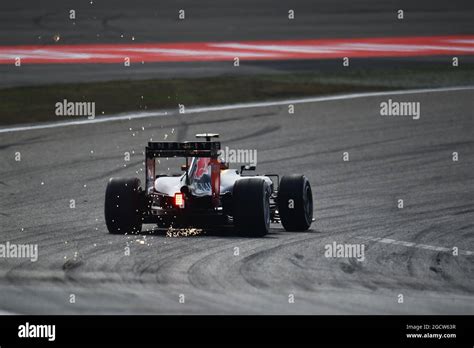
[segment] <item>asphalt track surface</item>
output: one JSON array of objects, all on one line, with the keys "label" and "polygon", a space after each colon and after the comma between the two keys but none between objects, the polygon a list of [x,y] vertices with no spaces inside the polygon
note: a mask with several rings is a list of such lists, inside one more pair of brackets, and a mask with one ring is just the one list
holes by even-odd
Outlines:
[{"label": "asphalt track surface", "polygon": [[[334,1],[268,0],[255,2],[250,0],[234,1],[161,1],[152,5],[150,1],[101,1],[39,1],[28,0],[15,2],[5,1],[0,4],[0,45],[54,45],[53,36],[60,35],[59,44],[83,44],[130,43],[133,37],[135,43],[159,43],[264,40],[289,40],[343,38],[361,38],[405,36],[460,35],[474,33],[474,3],[469,0],[437,1]],[[20,70],[12,65],[0,66],[0,87],[42,84],[137,79],[213,76],[233,74],[261,74],[326,69],[331,66],[340,68],[340,64],[294,61],[290,62],[278,61],[274,62],[246,62],[236,71],[229,62],[156,63],[134,64],[128,69],[120,65],[89,64],[57,65],[24,65]],[[395,16],[399,9],[404,9],[405,18],[400,22]],[[76,20],[72,21],[68,17],[70,8],[76,10]],[[186,20],[178,20],[179,9],[185,9]],[[288,9],[295,10],[295,20],[288,21]],[[362,66],[371,67],[374,61],[364,60]],[[437,58],[427,57],[423,60],[430,63]],[[413,57],[408,63],[421,60]]]},{"label": "asphalt track surface", "polygon": [[[472,314],[474,310],[474,194],[473,89],[365,97],[296,104],[294,115],[289,115],[285,105],[179,114],[46,129],[1,133],[0,201],[2,241],[39,244],[38,262],[19,259],[0,259],[0,310],[9,313],[197,313],[281,314]],[[305,173],[313,186],[315,222],[307,233],[288,233],[275,224],[268,236],[261,238],[241,238],[229,230],[186,237],[170,237],[148,224],[148,231],[136,236],[109,235],[102,216],[106,181],[113,176],[138,176],[143,179],[142,153],[147,139],[187,140],[202,131],[220,132],[224,145],[236,148],[258,149],[258,172]],[[380,102],[390,99],[397,101],[420,101],[421,119],[379,116]],[[365,260],[324,257],[324,245],[334,243],[361,243],[365,245]],[[130,162],[124,162],[124,151],[134,152]],[[459,152],[459,162],[452,162],[452,152]],[[288,294],[295,294],[295,304],[288,303]],[[349,152],[349,162],[342,161],[343,151]],[[70,294],[76,294],[76,304],[69,304]],[[398,209],[396,201],[404,199],[404,209]],[[459,256],[453,256],[450,249],[459,247]],[[20,162],[13,160],[17,151],[23,156]],[[76,199],[76,208],[70,209],[70,199]],[[130,256],[124,256],[125,246],[130,246]],[[180,293],[185,295],[185,304],[179,303]],[[404,295],[404,303],[398,303],[399,294]],[[234,256],[235,247],[240,248],[240,255]]]},{"label": "asphalt track surface", "polygon": [[[97,43],[118,43],[131,40],[132,35],[136,42],[184,42],[244,40],[279,40],[328,38],[449,35],[473,33],[474,25],[472,19],[474,4],[470,0],[435,1],[429,0],[409,1],[371,1],[291,0],[262,0],[257,2],[250,0],[233,1],[229,0],[218,1],[206,0],[197,2],[190,0],[181,1],[166,0],[154,3],[144,0],[106,0],[80,1],[27,1],[2,2],[0,18],[1,45],[52,44],[53,35],[59,34],[63,44]],[[291,8],[296,12],[294,21],[288,21],[288,12]],[[404,10],[405,20],[399,21],[396,16],[399,9]],[[179,9],[185,9],[186,20],[178,20]],[[68,13],[73,8],[76,12],[76,20],[71,20]]]}]

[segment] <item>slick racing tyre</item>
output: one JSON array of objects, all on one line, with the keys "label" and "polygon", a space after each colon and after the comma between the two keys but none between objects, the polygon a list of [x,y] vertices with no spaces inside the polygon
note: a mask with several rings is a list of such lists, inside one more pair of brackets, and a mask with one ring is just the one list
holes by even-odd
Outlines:
[{"label": "slick racing tyre", "polygon": [[111,178],[108,183],[105,196],[105,220],[109,233],[114,234],[125,234],[140,233],[142,226],[142,193],[140,185],[140,180],[137,178]]},{"label": "slick racing tyre", "polygon": [[313,203],[311,187],[309,182],[305,176],[301,175],[289,175],[287,176],[283,176],[280,182],[277,200],[278,209],[282,225],[288,231],[305,231],[311,226],[313,215]]},{"label": "slick racing tyre", "polygon": [[268,233],[270,226],[270,205],[269,201],[271,193],[270,186],[264,180],[256,178],[245,178],[235,182],[233,189],[233,214],[234,224],[239,234],[254,237],[260,237],[264,236]]}]

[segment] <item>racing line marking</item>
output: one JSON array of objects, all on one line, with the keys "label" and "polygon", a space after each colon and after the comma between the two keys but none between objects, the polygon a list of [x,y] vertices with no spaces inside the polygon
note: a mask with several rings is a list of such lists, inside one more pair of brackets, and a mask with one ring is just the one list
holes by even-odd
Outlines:
[{"label": "racing line marking", "polygon": [[405,57],[445,55],[474,55],[474,35],[400,37],[378,38],[316,39],[292,40],[255,41],[218,42],[160,43],[83,44],[69,45],[42,45],[0,46],[0,64],[14,64],[17,58],[21,58],[21,64],[91,63],[124,63],[124,59],[128,58],[131,64],[138,64],[148,62],[162,62],[233,61],[236,56],[242,61],[247,60],[333,59],[338,58]]},{"label": "racing line marking", "polygon": [[[357,93],[329,96],[296,99],[275,101],[250,103],[242,103],[227,105],[190,108],[186,110],[186,114],[241,109],[288,105],[289,104],[298,104],[331,101],[355,99],[370,97],[411,94],[430,93],[469,90],[473,90],[474,86],[462,86],[458,87],[451,87],[427,89],[401,90],[397,91],[375,92]],[[69,126],[102,123],[123,120],[139,119],[144,118],[176,115],[176,111],[171,110],[169,111],[139,112],[125,113],[108,116],[104,116],[93,119],[89,119],[40,124],[29,125],[13,127],[0,128],[0,133],[5,133],[53,128]]]},{"label": "racing line marking", "polygon": [[[412,247],[420,249],[452,253],[452,248],[442,247],[416,243],[403,241],[399,241],[387,238],[375,237],[358,237],[356,238],[368,240],[379,243],[395,245],[399,245],[407,247]],[[458,250],[458,254],[461,255],[470,256],[474,255],[473,251]]]}]

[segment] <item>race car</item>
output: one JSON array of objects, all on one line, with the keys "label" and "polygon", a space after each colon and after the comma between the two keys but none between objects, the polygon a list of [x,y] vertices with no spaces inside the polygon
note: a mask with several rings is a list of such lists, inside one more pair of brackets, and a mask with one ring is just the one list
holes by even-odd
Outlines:
[{"label": "race car", "polygon": [[[280,177],[276,174],[257,175],[248,173],[255,170],[255,166],[245,165],[237,169],[230,169],[228,164],[220,159],[221,142],[214,140],[219,134],[208,133],[195,135],[206,140],[185,142],[149,142],[145,150],[145,160],[146,172],[144,189],[137,178],[111,178],[107,185],[105,197],[105,220],[109,232],[113,234],[135,234],[141,232],[142,224],[151,223],[156,224],[161,228],[176,228],[193,227],[206,228],[224,226],[233,226],[240,235],[262,237],[269,232],[271,222],[282,224],[286,231],[307,231],[313,220],[313,201],[310,183],[304,175],[294,174]],[[184,173],[175,175],[156,174],[156,158],[170,158],[181,157],[185,159],[185,164],[181,168]]]}]

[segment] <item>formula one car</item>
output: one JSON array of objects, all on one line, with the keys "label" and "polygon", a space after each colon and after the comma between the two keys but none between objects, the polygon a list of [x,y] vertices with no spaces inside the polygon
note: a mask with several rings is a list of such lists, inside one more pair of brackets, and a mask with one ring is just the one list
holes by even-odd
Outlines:
[{"label": "formula one car", "polygon": [[[248,175],[249,170],[255,170],[255,166],[243,166],[238,170],[229,168],[219,157],[221,142],[211,140],[219,134],[197,134],[197,138],[205,138],[205,141],[183,142],[149,142],[145,152],[146,162],[146,171],[145,186],[142,190],[139,178],[111,178],[107,184],[105,199],[105,218],[108,231],[113,234],[140,233],[143,223],[153,223],[163,228],[172,227],[214,227],[226,225],[234,225],[239,234],[257,237],[266,235],[270,227],[270,222],[281,223],[287,231],[306,231],[313,221],[313,207],[311,185],[304,175],[290,175],[279,178],[277,174],[255,175]],[[185,173],[176,175],[155,175],[155,158],[184,157],[185,163],[181,168]]]}]

